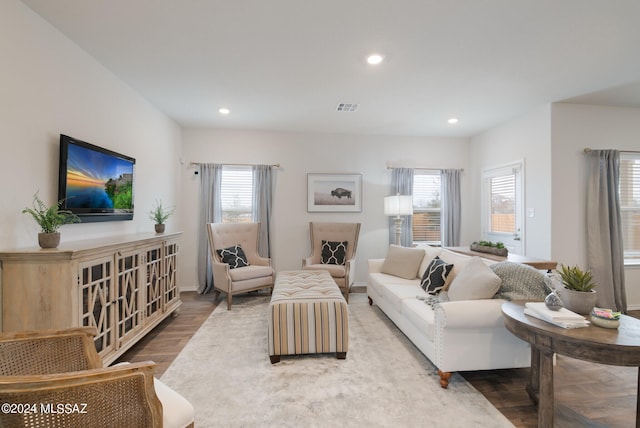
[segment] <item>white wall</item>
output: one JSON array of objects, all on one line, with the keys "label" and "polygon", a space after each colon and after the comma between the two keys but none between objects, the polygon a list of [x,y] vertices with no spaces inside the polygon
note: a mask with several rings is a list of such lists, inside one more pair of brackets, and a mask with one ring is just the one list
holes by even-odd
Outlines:
[{"label": "white wall", "polygon": [[[552,105],[552,137],[553,141],[551,158],[553,183],[552,194],[553,215],[552,222],[552,256],[557,260],[566,264],[578,264],[586,267],[586,225],[585,218],[586,196],[586,186],[588,174],[588,160],[583,148],[601,149],[640,150],[640,109],[582,105],[557,103]],[[640,309],[640,267],[625,267],[625,275],[628,309]]]},{"label": "white wall", "polygon": [[[183,268],[190,275],[183,287],[197,287],[196,263],[198,224],[199,176],[194,175],[195,168],[189,167],[189,162],[220,163],[281,164],[276,173],[276,185],[273,218],[273,262],[277,270],[300,269],[302,259],[310,253],[308,221],[341,221],[362,223],[357,255],[356,282],[366,282],[366,259],[386,256],[388,242],[388,218],[383,215],[383,197],[389,194],[391,173],[386,165],[413,167],[446,168],[468,168],[468,140],[459,138],[426,138],[373,136],[199,129],[184,129],[183,134],[183,156],[186,162],[183,167],[182,191],[185,220],[183,254]],[[363,207],[361,213],[308,213],[306,204],[307,192],[307,173],[361,173],[363,178]],[[469,177],[465,172],[462,179],[463,226],[462,231],[463,240],[468,241],[470,235],[465,224],[468,220],[465,209],[469,204]]]},{"label": "white wall", "polygon": [[525,167],[524,186],[524,194],[525,214],[528,209],[535,209],[535,216],[532,218],[525,215],[525,224],[524,237],[525,243],[524,254],[531,257],[546,258],[551,257],[551,206],[550,202],[551,186],[550,155],[551,138],[550,133],[550,108],[547,104],[527,114],[472,138],[470,145],[470,156],[471,162],[470,173],[473,178],[471,206],[475,209],[474,215],[476,222],[473,228],[475,234],[474,241],[481,238],[481,178],[482,170],[523,160]]},{"label": "white wall", "polygon": [[[37,246],[38,226],[29,215],[20,213],[23,208],[31,205],[36,190],[45,203],[55,203],[57,196],[59,134],[64,133],[136,158],[135,213],[133,221],[66,225],[61,228],[63,242],[109,235],[153,231],[153,224],[146,214],[156,198],[161,198],[168,205],[177,205],[180,183],[178,159],[181,151],[181,135],[179,126],[155,108],[73,43],[19,1],[3,0],[0,4],[0,51],[2,55],[0,74],[0,119],[2,154],[0,161],[0,225],[0,249]],[[180,211],[168,225],[169,230],[180,222]]]}]

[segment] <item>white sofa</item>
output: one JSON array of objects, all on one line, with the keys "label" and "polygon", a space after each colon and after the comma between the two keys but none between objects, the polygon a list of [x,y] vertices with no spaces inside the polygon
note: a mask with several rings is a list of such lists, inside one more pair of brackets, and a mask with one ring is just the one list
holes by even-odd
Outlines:
[{"label": "white sofa", "polygon": [[[464,272],[472,257],[444,249],[426,246],[407,248],[391,246],[386,259],[372,259],[368,260],[369,278],[367,290],[370,304],[376,304],[437,368],[440,376],[440,383],[443,388],[447,388],[451,372],[526,367],[530,366],[530,347],[527,343],[517,338],[504,327],[501,306],[505,300],[494,297],[495,292],[491,292],[491,298],[448,301],[455,285],[458,290],[463,285],[471,290],[480,289],[481,285],[471,281],[460,282],[469,278],[469,269]],[[448,292],[423,300],[429,296],[421,286],[421,278],[429,263],[437,256],[454,266],[447,278]],[[386,272],[392,260],[391,252],[420,251],[424,253],[413,278],[407,279]],[[488,271],[494,271],[488,266],[496,262],[481,258]],[[544,291],[538,290],[533,294],[544,299]],[[524,267],[533,270],[535,275],[545,276],[534,268]],[[403,264],[411,264],[406,257],[401,257]],[[473,262],[477,269],[479,257]],[[453,282],[459,276],[459,281]]]}]

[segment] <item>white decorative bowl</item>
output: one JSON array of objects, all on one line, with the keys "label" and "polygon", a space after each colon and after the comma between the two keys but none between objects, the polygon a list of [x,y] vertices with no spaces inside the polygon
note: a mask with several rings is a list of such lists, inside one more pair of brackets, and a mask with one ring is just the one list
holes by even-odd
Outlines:
[{"label": "white decorative bowl", "polygon": [[592,315],[591,316],[591,322],[596,325],[601,327],[608,328],[618,328],[620,321],[617,319],[608,319],[602,318]]}]

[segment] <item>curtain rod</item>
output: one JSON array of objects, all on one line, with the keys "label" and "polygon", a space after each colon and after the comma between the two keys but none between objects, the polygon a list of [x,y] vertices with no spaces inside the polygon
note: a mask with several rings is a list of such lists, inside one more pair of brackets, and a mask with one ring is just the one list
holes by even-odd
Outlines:
[{"label": "curtain rod", "polygon": [[[424,170],[441,171],[444,169],[457,169],[463,172],[464,172],[464,169],[460,168],[433,168],[415,167],[408,167],[410,168],[420,170]],[[388,165],[386,169],[389,170],[395,169],[398,168],[404,168],[402,167]]]},{"label": "curtain rod", "polygon": [[[254,166],[258,164],[252,164],[232,163],[224,163],[221,165],[228,166]],[[206,163],[203,162],[190,162],[189,166],[196,166],[201,165]],[[269,165],[276,168],[279,168],[281,164],[278,163],[274,164]]]},{"label": "curtain rod", "polygon": [[[619,152],[624,153],[640,153],[640,151],[634,150],[619,150]],[[597,150],[596,149],[592,149],[587,147],[588,148],[584,148],[584,153],[589,153],[593,150]]]}]

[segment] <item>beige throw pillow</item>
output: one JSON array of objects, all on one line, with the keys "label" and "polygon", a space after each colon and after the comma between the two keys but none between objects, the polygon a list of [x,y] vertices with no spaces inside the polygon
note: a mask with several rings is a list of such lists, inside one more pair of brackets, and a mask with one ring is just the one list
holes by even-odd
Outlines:
[{"label": "beige throw pillow", "polygon": [[389,250],[382,267],[381,272],[407,279],[417,279],[418,271],[421,262],[425,254],[424,250],[420,249],[404,247],[395,245],[390,245]]},{"label": "beige throw pillow", "polygon": [[466,265],[453,280],[448,289],[448,296],[451,301],[485,299],[491,299],[499,289],[502,281],[479,257],[472,257]]}]

